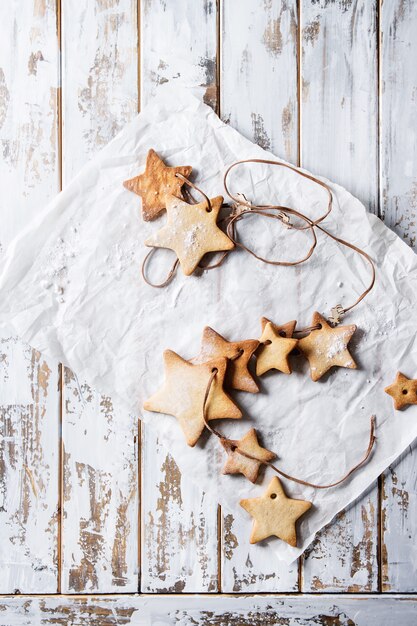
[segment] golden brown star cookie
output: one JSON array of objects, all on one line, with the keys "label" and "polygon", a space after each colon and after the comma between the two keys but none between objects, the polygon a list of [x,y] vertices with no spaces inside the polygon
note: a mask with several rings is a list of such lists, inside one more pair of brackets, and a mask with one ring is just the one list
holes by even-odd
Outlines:
[{"label": "golden brown star cookie", "polygon": [[287,497],[283,489],[280,481],[277,477],[273,477],[265,493],[261,497],[241,500],[240,504],[254,519],[252,531],[250,539],[251,544],[256,543],[271,536],[275,536],[281,539],[293,547],[297,547],[296,521],[306,512],[311,508],[312,503],[307,501],[292,499]]},{"label": "golden brown star cookie", "polygon": [[394,402],[394,406],[397,411],[409,405],[417,404],[417,379],[410,379],[400,372],[398,372],[394,383],[385,388],[385,392],[393,398]]},{"label": "golden brown star cookie", "polygon": [[282,336],[284,337],[291,338],[295,330],[296,325],[297,323],[295,319],[282,325],[277,325],[273,323],[267,317],[261,317],[261,327],[263,332],[267,323],[271,323],[274,330]]},{"label": "golden brown star cookie", "polygon": [[[254,483],[256,482],[261,465],[274,459],[276,455],[272,452],[260,446],[257,437],[256,430],[252,427],[244,437],[237,441],[229,441],[226,443],[222,443],[228,455],[228,458],[222,470],[222,474],[243,474],[249,480]],[[241,451],[259,460],[250,458],[240,453]]]},{"label": "golden brown star cookie", "polygon": [[311,379],[315,381],[319,380],[331,367],[335,366],[356,369],[356,365],[347,348],[349,342],[356,329],[356,325],[339,326],[334,328],[330,326],[323,316],[316,311],[313,316],[311,325],[315,326],[319,324],[320,328],[312,331],[305,337],[298,340],[298,347],[308,359],[310,365]]},{"label": "golden brown star cookie", "polygon": [[207,420],[227,418],[238,419],[242,417],[242,413],[233,401],[223,390],[223,383],[228,360],[220,358],[204,364],[193,364],[183,359],[173,351],[167,349],[164,354],[165,381],[163,386],[150,398],[144,404],[144,408],[150,411],[172,415],[176,417],[184,433],[188,445],[194,446],[205,428],[205,424],[203,416],[203,407],[204,399],[210,377],[215,367],[218,371],[211,387],[207,402]]},{"label": "golden brown star cookie", "polygon": [[124,187],[142,197],[142,213],[144,221],[150,221],[155,219],[166,207],[167,197],[171,195],[182,197],[181,190],[184,183],[181,178],[176,175],[178,173],[188,178],[192,170],[192,166],[169,167],[165,165],[163,161],[152,148],[150,149],[147,156],[145,172],[124,182]]},{"label": "golden brown star cookie", "polygon": [[148,246],[172,249],[177,255],[181,266],[185,275],[190,275],[194,272],[205,253],[230,250],[235,246],[229,238],[217,225],[217,218],[224,198],[220,196],[211,199],[211,210],[208,210],[206,201],[196,204],[189,204],[178,198],[172,196],[167,199],[166,209],[168,218],[166,225],[144,243]]},{"label": "golden brown star cookie", "polygon": [[292,371],[288,359],[289,355],[298,343],[297,339],[290,338],[295,329],[296,321],[290,322],[283,326],[278,326],[262,317],[262,326],[263,332],[260,341],[260,346],[257,355],[256,373],[259,377],[272,369],[274,369],[290,375]]},{"label": "golden brown star cookie", "polygon": [[[225,385],[235,389],[255,393],[259,392],[259,388],[248,369],[248,362],[260,343],[258,340],[246,340],[239,342],[229,342],[210,327],[205,327],[203,333],[200,354],[192,361],[200,363],[220,357],[225,357],[229,359],[234,359],[229,362],[226,374]],[[233,358],[240,354],[237,358]]]}]

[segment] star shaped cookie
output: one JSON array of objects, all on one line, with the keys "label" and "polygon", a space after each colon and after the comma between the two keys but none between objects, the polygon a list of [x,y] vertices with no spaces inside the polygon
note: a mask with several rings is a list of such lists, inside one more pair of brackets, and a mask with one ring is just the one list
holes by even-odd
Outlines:
[{"label": "star shaped cookie", "polygon": [[229,362],[226,374],[225,385],[235,389],[255,393],[259,392],[259,388],[248,369],[248,363],[259,344],[259,340],[247,340],[239,342],[229,342],[210,327],[205,327],[203,333],[200,354],[192,361],[201,363],[221,357],[232,358],[240,353],[239,357]]},{"label": "star shaped cookie", "polygon": [[252,531],[250,539],[251,544],[256,543],[271,536],[276,536],[295,548],[297,544],[296,525],[296,521],[311,508],[312,503],[307,501],[299,500],[288,498],[285,494],[280,481],[277,477],[273,477],[266,491],[263,496],[255,498],[241,500],[240,504],[254,519]]},{"label": "star shaped cookie", "polygon": [[194,446],[205,428],[203,413],[203,407],[204,399],[210,377],[215,367],[218,371],[211,387],[207,402],[207,420],[227,418],[237,419],[242,417],[242,413],[232,400],[223,390],[223,383],[228,360],[220,358],[204,364],[193,364],[186,361],[174,352],[168,349],[164,353],[165,383],[155,394],[144,403],[144,408],[149,411],[168,414],[176,417],[184,433],[188,445]]},{"label": "star shaped cookie", "polygon": [[265,318],[261,319],[263,333],[260,339],[260,347],[257,356],[256,372],[259,377],[272,369],[274,369],[287,374],[291,374],[292,370],[288,358],[290,353],[296,346],[299,340],[291,338],[296,325],[295,321],[290,322],[282,326],[277,326]]},{"label": "star shaped cookie", "polygon": [[[268,462],[275,458],[275,454],[259,445],[257,437],[256,431],[253,427],[240,440],[231,442],[232,445],[223,443],[228,456],[227,460],[222,471],[223,474],[242,474],[251,482],[255,483],[258,477],[259,469],[264,462]],[[255,460],[240,454],[240,450],[260,460]]]},{"label": "star shaped cookie", "polygon": [[158,217],[161,212],[166,208],[167,197],[172,195],[181,197],[181,189],[184,183],[176,174],[178,173],[188,178],[192,170],[192,166],[169,167],[165,165],[163,161],[152,148],[150,149],[147,156],[145,172],[124,182],[123,184],[125,188],[139,195],[142,199],[142,213],[144,221],[151,221]]},{"label": "star shaped cookie", "polygon": [[312,319],[311,326],[320,325],[319,329],[311,331],[309,335],[298,340],[298,347],[308,359],[310,365],[311,379],[315,381],[319,380],[331,367],[335,366],[356,369],[356,365],[347,348],[349,342],[356,329],[356,325],[339,326],[334,328],[330,326],[323,316],[315,312]]},{"label": "star shaped cookie", "polygon": [[398,372],[394,383],[385,388],[385,392],[393,397],[395,410],[399,410],[409,405],[417,404],[417,379],[410,379],[400,372]]},{"label": "star shaped cookie", "polygon": [[171,195],[167,200],[166,208],[168,217],[166,225],[145,242],[146,246],[168,248],[175,252],[185,275],[192,275],[205,253],[230,250],[235,246],[227,235],[217,226],[217,218],[224,198],[220,196],[210,199],[212,209],[208,210],[206,201],[196,204],[190,204]]}]

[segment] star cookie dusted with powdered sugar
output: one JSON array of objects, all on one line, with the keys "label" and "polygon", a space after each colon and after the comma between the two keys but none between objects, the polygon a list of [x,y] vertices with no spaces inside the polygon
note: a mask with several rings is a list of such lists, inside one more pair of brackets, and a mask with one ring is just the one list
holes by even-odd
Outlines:
[{"label": "star cookie dusted with powdered sugar", "polygon": [[259,388],[248,369],[248,363],[259,344],[259,340],[246,340],[239,342],[229,342],[210,327],[205,327],[203,333],[200,354],[192,361],[201,363],[215,358],[224,357],[232,360],[229,363],[226,375],[226,385],[234,389],[255,393],[259,392]]},{"label": "star cookie dusted with powdered sugar", "polygon": [[191,275],[197,267],[199,263],[206,253],[231,250],[235,245],[229,238],[217,225],[217,218],[224,199],[220,196],[210,199],[211,211],[208,207],[206,201],[196,204],[189,204],[178,198],[171,196],[167,201],[166,209],[168,218],[166,225],[155,234],[145,241],[145,245],[152,247],[158,247],[171,249],[177,254],[179,261],[185,275]]},{"label": "star cookie dusted with powdered sugar", "polygon": [[181,196],[181,189],[184,183],[182,179],[176,175],[179,174],[188,178],[192,170],[192,166],[169,167],[165,165],[163,161],[152,148],[150,149],[147,156],[145,173],[124,181],[124,187],[142,197],[142,213],[144,221],[151,221],[158,217],[161,212],[165,209],[168,196]]},{"label": "star cookie dusted with powdered sugar", "polygon": [[281,539],[293,547],[297,546],[296,524],[297,520],[312,507],[312,503],[307,501],[292,499],[287,497],[278,478],[273,477],[265,493],[261,497],[241,500],[240,504],[254,519],[250,541],[251,545],[271,536],[275,536]]},{"label": "star cookie dusted with powdered sugar", "polygon": [[339,326],[334,328],[329,325],[323,316],[316,311],[313,316],[311,326],[319,325],[319,328],[311,331],[308,336],[298,340],[298,347],[308,359],[310,365],[311,379],[315,381],[319,380],[328,370],[334,366],[356,369],[356,364],[349,352],[347,346],[356,329],[356,325]]},{"label": "star cookie dusted with powdered sugar", "polygon": [[213,381],[207,400],[207,420],[227,418],[238,419],[242,417],[242,413],[233,401],[223,390],[223,383],[228,360],[220,358],[204,364],[191,364],[172,351],[167,349],[164,353],[165,382],[161,389],[144,403],[144,408],[150,411],[172,415],[176,417],[184,433],[188,445],[194,446],[205,428],[203,405],[208,384],[213,371],[217,368],[217,373]]},{"label": "star cookie dusted with powdered sugar", "polygon": [[[260,446],[257,437],[256,430],[253,428],[238,441],[228,440],[222,443],[228,455],[228,458],[222,470],[222,474],[242,474],[249,480],[254,483],[256,482],[260,468],[262,464],[271,461],[277,456],[274,453]],[[258,460],[253,459],[240,453],[240,451],[258,459]]]},{"label": "star cookie dusted with powdered sugar", "polygon": [[384,391],[392,397],[394,401],[394,406],[397,411],[409,405],[413,405],[417,404],[417,379],[410,379],[400,372],[398,372],[394,383],[386,387]]},{"label": "star cookie dusted with powdered sugar", "polygon": [[288,357],[292,350],[296,347],[298,340],[291,338],[296,325],[296,320],[281,326],[277,326],[264,317],[261,321],[263,333],[260,339],[260,347],[257,356],[256,372],[259,377],[272,369],[288,374],[292,373]]}]

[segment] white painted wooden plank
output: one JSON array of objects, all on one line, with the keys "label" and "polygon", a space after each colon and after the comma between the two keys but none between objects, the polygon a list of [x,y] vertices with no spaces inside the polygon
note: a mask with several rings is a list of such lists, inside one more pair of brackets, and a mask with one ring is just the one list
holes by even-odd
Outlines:
[{"label": "white painted wooden plank", "polygon": [[[15,339],[0,340],[0,517],[0,592],[49,593],[57,590],[59,422],[58,364],[45,361],[37,352]],[[28,0],[24,3],[13,1],[0,3],[0,38],[2,45],[0,64],[0,141],[1,147],[0,176],[2,191],[0,198],[1,227],[0,232],[0,255],[10,241],[59,189],[58,136],[58,80],[59,72],[55,1]]]},{"label": "white painted wooden plank", "polygon": [[224,0],[222,18],[221,114],[223,119],[235,127],[243,134],[265,148],[273,151],[279,156],[296,164],[298,159],[298,122],[297,45],[298,32],[296,0],[288,0],[276,2],[269,0],[240,0],[238,4],[233,0]]},{"label": "white painted wooden plank", "polygon": [[378,184],[378,144],[377,129],[378,111],[377,46],[377,26],[376,3],[356,0],[328,2],[324,0],[313,2],[306,0],[301,3],[302,43],[301,71],[302,75],[302,115],[301,152],[303,166],[344,186],[363,202],[369,210],[376,213]]},{"label": "white painted wooden plank", "polygon": [[207,501],[205,494],[192,483],[189,477],[182,476],[174,460],[159,443],[153,429],[147,425],[142,425],[143,436],[142,443],[143,454],[142,503],[142,564],[141,591],[146,593],[193,592],[212,592],[218,590],[218,542],[216,517],[217,503]]},{"label": "white painted wooden plank", "polygon": [[417,607],[417,598],[413,596],[356,596],[352,595],[288,596],[200,596],[187,595],[155,596],[124,596],[73,597],[18,597],[0,598],[0,626],[31,626],[35,624],[65,626],[70,623],[85,626],[101,625],[106,626],[186,626],[193,625],[216,626],[299,626],[314,625],[337,626],[391,626],[396,623],[405,626],[414,626]]},{"label": "white painted wooden plank", "polygon": [[[383,2],[381,10],[381,173],[381,211],[383,219],[417,251],[416,233],[417,229],[416,211],[417,207],[417,144],[416,137],[417,115],[416,101],[417,87],[417,65],[415,61],[417,50],[416,34],[417,24],[417,1],[407,0],[399,3]],[[404,591],[411,592],[417,590],[417,544],[416,535],[417,499],[417,464],[416,445],[401,456],[401,460],[389,468],[383,478],[382,507],[382,590],[387,591]],[[393,364],[394,369],[400,369],[400,364]],[[410,376],[417,376],[417,372],[409,372]]]},{"label": "white painted wooden plank", "polygon": [[63,161],[63,182],[67,183],[100,148],[104,147],[137,112],[138,79],[137,74],[137,0],[91,0],[84,2],[65,0],[62,4],[62,81]]},{"label": "white painted wooden plank", "polygon": [[376,488],[372,488],[369,494],[357,501],[348,509],[338,514],[331,524],[320,532],[312,545],[303,555],[302,584],[302,591],[325,592],[339,592],[344,591],[352,593],[377,590],[378,576],[378,536],[377,531],[378,521],[377,492]]},{"label": "white painted wooden plank", "polygon": [[[218,590],[218,528],[217,507],[213,502],[209,502],[188,476],[181,476],[173,459],[155,438],[150,427],[143,426],[142,454],[142,570],[141,591],[146,592],[182,591],[187,592],[212,592]],[[143,106],[148,103],[161,85],[171,81],[189,87],[201,87],[201,97],[215,109],[217,102],[216,60],[217,56],[216,7],[214,0],[200,0],[193,2],[178,0],[174,3],[167,3],[162,0],[142,0],[141,6],[141,102]]]},{"label": "white painted wooden plank", "polygon": [[[276,2],[257,0],[241,0],[238,5],[231,0],[224,0],[222,18],[221,83],[221,115],[242,133],[260,145],[295,163],[298,159],[297,48],[298,24],[296,1]],[[249,538],[251,522],[242,518],[236,519],[225,511],[223,517],[222,580],[222,592],[255,592],[298,591],[298,563],[288,566],[271,557],[268,549],[262,546],[250,546],[249,541],[239,544],[236,535]]]},{"label": "white painted wooden plank", "polygon": [[63,477],[64,487],[62,533],[63,540],[62,593],[118,592],[134,592],[138,590],[138,439],[137,418],[128,415],[113,404],[110,398],[96,393],[86,384],[80,384],[75,375],[66,367],[64,371],[63,458]]},{"label": "white painted wooden plank", "polygon": [[58,545],[58,504],[59,426],[58,364],[46,363],[39,353],[17,340],[10,339],[0,341],[0,537],[0,593],[52,593],[57,591]]},{"label": "white painted wooden plank", "polygon": [[417,141],[416,137],[417,117],[416,97],[417,89],[416,39],[417,17],[417,6],[415,0],[404,0],[398,3],[388,2],[382,3],[381,14],[381,209],[383,220],[407,241],[417,252],[417,221],[416,217],[417,203]]},{"label": "white painted wooden plank", "polygon": [[[63,419],[64,465],[64,501],[62,590],[70,593],[100,591],[136,591],[138,587],[138,497],[137,418],[128,415],[113,405],[111,399],[99,395],[85,385],[79,386],[73,374],[66,370],[64,394],[65,408]],[[137,110],[137,4],[135,0],[94,0],[85,4],[70,0],[62,2],[62,61],[63,179],[65,183],[133,117]]]},{"label": "white painted wooden plank", "polygon": [[23,4],[17,0],[0,3],[0,39],[2,43],[0,62],[0,141],[2,158],[0,162],[0,172],[2,191],[0,198],[1,223],[0,232],[0,243],[4,249],[10,241],[58,190],[59,184],[59,169],[57,143],[58,131],[57,114],[58,78],[59,74],[55,0],[29,0]]},{"label": "white painted wooden plank", "polygon": [[161,85],[170,81],[188,87],[201,87],[204,101],[215,109],[217,105],[217,9],[215,0],[176,0],[174,4],[165,0],[141,0],[141,104],[145,105]]},{"label": "white painted wooden plank", "polygon": [[[366,3],[359,0],[330,2],[321,1],[313,3],[306,1],[301,4],[302,38],[302,55],[301,66],[302,90],[301,117],[302,121],[301,144],[302,148],[301,165],[344,185],[372,211],[377,209],[377,169],[378,165],[377,120],[378,105],[377,58],[377,26],[376,3]],[[376,487],[354,506],[340,515],[336,522],[325,529],[319,536],[303,560],[302,591],[372,591],[378,588],[377,554],[378,550],[378,491]]]}]

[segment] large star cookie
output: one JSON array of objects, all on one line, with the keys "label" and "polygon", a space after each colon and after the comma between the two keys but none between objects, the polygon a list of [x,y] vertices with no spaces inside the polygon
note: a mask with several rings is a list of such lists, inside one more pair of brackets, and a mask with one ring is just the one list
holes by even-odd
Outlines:
[{"label": "large star cookie", "polygon": [[164,355],[165,381],[163,386],[150,398],[144,404],[144,408],[150,411],[172,415],[176,417],[184,433],[188,445],[194,446],[205,428],[203,413],[203,405],[208,383],[214,368],[218,370],[211,387],[206,406],[208,420],[227,418],[237,419],[242,417],[242,413],[232,400],[223,390],[223,383],[228,360],[220,358],[204,364],[191,364],[171,350],[165,350]]},{"label": "large star cookie", "polygon": [[146,167],[145,172],[124,182],[124,187],[142,197],[142,213],[144,221],[149,221],[155,219],[166,207],[167,197],[171,195],[177,196],[181,196],[181,189],[184,183],[177,173],[188,178],[192,170],[191,166],[170,167],[166,166],[162,160],[153,149],[150,149],[147,156]]},{"label": "large star cookie", "polygon": [[417,404],[417,379],[410,379],[400,372],[398,372],[394,383],[385,388],[385,392],[394,398],[394,406],[396,410],[399,410],[406,406],[410,405]]},{"label": "large star cookie", "polygon": [[292,370],[288,358],[290,353],[296,346],[299,340],[291,338],[296,325],[296,320],[281,326],[277,326],[265,318],[261,319],[263,333],[260,339],[260,347],[257,356],[256,372],[259,377],[273,368],[284,373],[290,374]]},{"label": "large star cookie", "polygon": [[301,516],[311,508],[312,504],[311,502],[288,498],[285,494],[280,481],[277,477],[273,477],[264,495],[258,498],[244,499],[240,501],[240,505],[254,518],[254,522],[250,539],[251,544],[256,543],[271,536],[275,536],[281,539],[293,547],[297,546],[296,522]]},{"label": "large star cookie", "polygon": [[[256,430],[252,427],[244,437],[237,441],[229,441],[223,444],[228,455],[228,458],[222,470],[222,474],[243,474],[249,480],[254,483],[256,482],[261,465],[274,459],[276,455],[272,452],[260,446],[257,437]],[[253,459],[240,453],[241,451],[259,460]]]},{"label": "large star cookie", "polygon": [[211,199],[211,210],[208,209],[206,201],[196,204],[189,204],[178,198],[172,196],[167,199],[166,209],[168,218],[166,225],[155,234],[145,241],[145,245],[152,247],[159,247],[171,249],[176,253],[184,274],[191,275],[194,271],[205,254],[211,252],[231,250],[235,245],[229,238],[217,225],[217,218],[224,198],[220,196]]},{"label": "large star cookie", "polygon": [[311,377],[313,381],[319,380],[331,367],[335,366],[356,369],[356,365],[347,348],[349,342],[356,329],[356,325],[341,326],[333,328],[327,322],[324,317],[316,311],[313,316],[311,326],[319,325],[321,327],[312,331],[305,337],[298,340],[298,347],[308,359],[310,366]]},{"label": "large star cookie", "polygon": [[220,357],[225,357],[229,359],[234,359],[229,362],[225,381],[226,385],[234,389],[255,393],[259,391],[259,388],[248,369],[248,363],[259,344],[259,340],[246,340],[239,342],[229,342],[210,327],[205,327],[203,333],[200,354],[192,361],[201,363],[213,359]]}]

